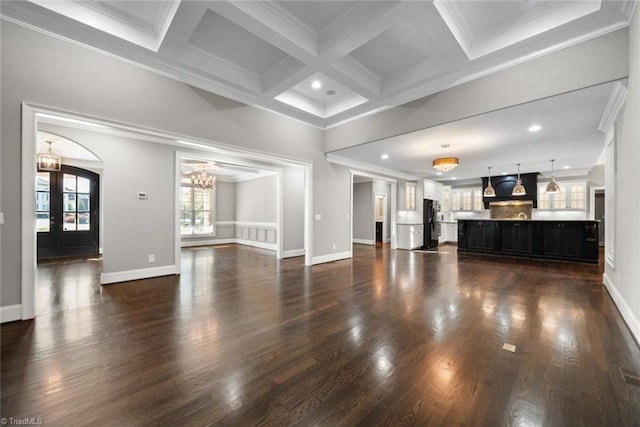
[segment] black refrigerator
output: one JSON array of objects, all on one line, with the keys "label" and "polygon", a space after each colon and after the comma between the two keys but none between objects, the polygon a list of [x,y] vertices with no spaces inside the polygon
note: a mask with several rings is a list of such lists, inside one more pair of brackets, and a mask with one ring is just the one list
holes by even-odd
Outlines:
[{"label": "black refrigerator", "polygon": [[439,227],[440,225],[438,221],[439,207],[439,202],[434,200],[424,199],[423,206],[424,239],[423,249],[430,249],[438,247]]}]

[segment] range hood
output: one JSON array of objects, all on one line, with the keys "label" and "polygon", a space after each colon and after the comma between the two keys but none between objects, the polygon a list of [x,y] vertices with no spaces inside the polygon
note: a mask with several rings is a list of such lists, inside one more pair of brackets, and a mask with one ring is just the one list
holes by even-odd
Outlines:
[{"label": "range hood", "polygon": [[[513,196],[512,192],[517,180],[517,175],[501,175],[491,177],[491,181],[496,193],[496,197],[483,197],[483,202],[486,210],[491,202],[526,201],[531,201],[533,209],[537,207],[537,178],[540,173],[529,173],[527,174],[520,174],[521,181],[526,190],[526,195],[520,196]],[[488,184],[488,177],[482,177],[482,189],[486,188]]]}]

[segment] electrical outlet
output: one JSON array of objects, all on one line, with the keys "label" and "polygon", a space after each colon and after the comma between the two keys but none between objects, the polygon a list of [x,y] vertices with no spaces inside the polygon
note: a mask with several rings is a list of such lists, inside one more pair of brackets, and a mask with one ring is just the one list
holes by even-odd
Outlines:
[{"label": "electrical outlet", "polygon": [[335,252],[336,248],[336,244],[333,244],[332,247],[332,248]]},{"label": "electrical outlet", "polygon": [[154,254],[150,254],[149,256],[148,254],[148,262],[150,263],[154,263],[155,261],[155,256]]}]

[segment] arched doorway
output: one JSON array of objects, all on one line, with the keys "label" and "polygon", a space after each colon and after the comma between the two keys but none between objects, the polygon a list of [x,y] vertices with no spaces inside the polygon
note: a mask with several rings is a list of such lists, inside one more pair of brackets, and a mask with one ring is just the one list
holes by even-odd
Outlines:
[{"label": "arched doorway", "polygon": [[36,179],[36,212],[37,260],[67,257],[96,256],[99,252],[99,222],[100,218],[99,199],[99,174],[92,170],[71,165],[80,162],[95,162],[99,167],[99,160],[90,152],[74,142],[62,137],[45,132],[38,131],[38,152],[49,142],[63,160],[60,170],[54,171],[38,169]]}]

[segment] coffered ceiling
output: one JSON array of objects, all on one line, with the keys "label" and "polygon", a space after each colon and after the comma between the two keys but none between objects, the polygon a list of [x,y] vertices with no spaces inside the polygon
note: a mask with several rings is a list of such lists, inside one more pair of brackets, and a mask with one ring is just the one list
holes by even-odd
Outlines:
[{"label": "coffered ceiling", "polygon": [[197,87],[247,104],[261,107],[324,128],[367,114],[396,106],[556,50],[627,26],[636,2],[624,1],[295,1],[144,1],[34,0],[36,1],[2,1],[2,18],[39,29],[115,55]]}]

